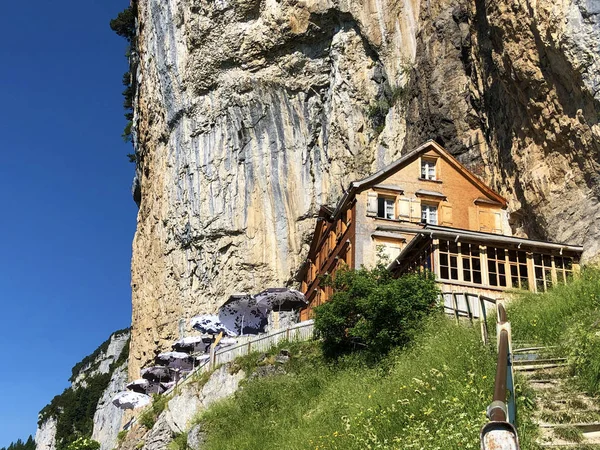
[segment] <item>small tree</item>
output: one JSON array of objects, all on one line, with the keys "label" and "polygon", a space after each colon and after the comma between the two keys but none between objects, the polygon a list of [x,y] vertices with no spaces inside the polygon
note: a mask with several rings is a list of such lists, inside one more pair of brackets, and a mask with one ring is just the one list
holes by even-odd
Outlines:
[{"label": "small tree", "polygon": [[406,345],[419,328],[423,318],[436,309],[439,292],[432,274],[408,274],[396,279],[392,277],[390,272],[381,265],[374,269],[344,270],[338,272],[335,280],[330,282],[334,290],[334,294],[331,300],[315,309],[315,329],[322,339],[325,353],[332,356],[358,348],[365,349],[374,354],[386,354],[392,347]]},{"label": "small tree", "polygon": [[96,441],[86,437],[80,437],[74,441],[67,446],[67,450],[97,450],[100,448],[100,444]]}]

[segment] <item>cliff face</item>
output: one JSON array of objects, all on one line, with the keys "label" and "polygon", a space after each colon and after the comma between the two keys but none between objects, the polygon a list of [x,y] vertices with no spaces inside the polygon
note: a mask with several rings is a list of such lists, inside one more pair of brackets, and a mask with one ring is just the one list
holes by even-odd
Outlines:
[{"label": "cliff face", "polygon": [[124,412],[112,405],[111,401],[116,393],[125,389],[127,378],[127,360],[130,334],[128,330],[121,330],[114,333],[91,354],[74,366],[71,379],[72,385],[61,394],[56,396],[40,413],[35,440],[37,449],[46,450],[62,449],[79,437],[90,437],[99,442],[101,450],[112,450],[116,445]]},{"label": "cliff face", "polygon": [[288,283],[305,254],[319,204],[334,204],[350,181],[375,170],[428,139],[435,139],[510,200],[513,231],[533,237],[586,243],[589,256],[598,253],[598,192],[600,72],[600,4],[594,0],[499,0],[494,2],[451,0],[169,0],[147,0],[138,4],[138,64],[134,124],[141,201],[132,259],[133,320],[130,377],[137,377],[141,366],[185,331],[182,320],[203,312],[211,312],[232,293]]}]

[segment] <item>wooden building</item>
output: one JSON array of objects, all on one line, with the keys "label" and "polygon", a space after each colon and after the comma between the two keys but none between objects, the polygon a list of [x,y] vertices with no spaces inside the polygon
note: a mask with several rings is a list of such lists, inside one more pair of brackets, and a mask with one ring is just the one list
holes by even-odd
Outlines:
[{"label": "wooden building", "polygon": [[335,209],[321,208],[307,259],[296,276],[310,305],[301,314],[301,320],[309,319],[314,307],[328,300],[332,294],[331,288],[321,283],[325,275],[333,276],[342,267],[354,268],[374,266],[382,257],[397,276],[412,270],[432,270],[444,290],[467,291],[499,296],[505,289],[520,288],[536,291],[544,290],[553,284],[567,280],[577,268],[582,250],[580,246],[550,243],[512,237],[508,220],[507,201],[491,189],[435,142],[430,141],[364,180],[353,182]]}]

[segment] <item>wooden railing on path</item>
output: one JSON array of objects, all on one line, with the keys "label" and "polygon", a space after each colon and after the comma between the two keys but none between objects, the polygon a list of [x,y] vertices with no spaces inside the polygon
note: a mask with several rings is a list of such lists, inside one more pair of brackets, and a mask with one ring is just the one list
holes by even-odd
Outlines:
[{"label": "wooden railing on path", "polygon": [[445,313],[454,316],[457,322],[462,318],[467,318],[472,324],[476,318],[479,320],[483,344],[487,344],[489,340],[489,335],[487,327],[487,319],[488,309],[495,308],[498,302],[503,300],[489,297],[483,295],[466,292],[442,292],[440,296]]},{"label": "wooden railing on path", "polygon": [[[253,352],[265,352],[282,342],[289,341],[307,341],[314,338],[314,324],[313,320],[308,320],[291,326],[287,328],[278,330],[274,330],[262,335],[255,336],[251,335],[238,337],[238,343],[234,345],[226,347],[216,351],[210,351],[211,359],[202,363],[183,378],[178,381],[177,384],[166,391],[161,395],[169,395],[176,389],[188,383],[197,377],[193,375],[198,375],[211,370],[221,365],[234,360],[239,357],[245,356]],[[147,409],[147,407],[136,412],[135,416],[124,426],[124,430],[130,429],[132,425],[136,423],[138,415]]]}]

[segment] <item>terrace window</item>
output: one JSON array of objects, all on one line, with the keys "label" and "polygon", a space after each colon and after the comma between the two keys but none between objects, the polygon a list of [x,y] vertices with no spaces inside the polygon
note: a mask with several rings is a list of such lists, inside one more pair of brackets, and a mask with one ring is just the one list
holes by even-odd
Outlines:
[{"label": "terrace window", "polygon": [[538,292],[544,292],[552,286],[552,260],[550,255],[533,254],[533,256],[535,279],[536,288]]},{"label": "terrace window", "polygon": [[489,247],[487,249],[488,268],[489,284],[492,286],[496,286],[507,287],[506,260],[506,253],[505,249]]},{"label": "terrace window", "polygon": [[527,262],[527,257],[525,251],[508,250],[508,255],[512,287],[529,290],[529,286]]},{"label": "terrace window", "polygon": [[462,243],[460,247],[460,251],[462,259],[463,277],[463,281],[468,282],[472,282],[478,284],[482,284],[480,253],[479,246],[475,244]]},{"label": "terrace window", "polygon": [[572,258],[567,257],[555,256],[554,259],[557,278],[557,283],[565,283],[571,281],[573,277],[573,262]]},{"label": "terrace window", "polygon": [[459,252],[458,244],[453,241],[449,241],[439,240],[439,247],[440,271],[440,276],[442,279],[455,280],[459,280],[458,262]]}]

